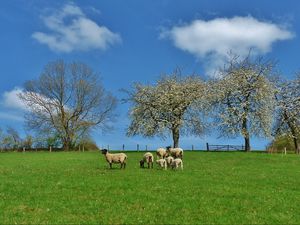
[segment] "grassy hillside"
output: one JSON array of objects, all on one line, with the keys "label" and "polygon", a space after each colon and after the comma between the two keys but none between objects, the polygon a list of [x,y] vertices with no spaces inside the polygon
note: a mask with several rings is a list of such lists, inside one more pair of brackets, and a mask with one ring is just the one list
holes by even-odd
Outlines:
[{"label": "grassy hillside", "polygon": [[126,170],[118,170],[119,165],[114,165],[114,169],[110,170],[102,155],[97,152],[87,152],[83,153],[71,152],[49,153],[0,153],[0,224],[38,224],[42,223],[57,224],[65,223],[70,224],[89,224],[93,223],[116,224],[212,224],[242,224],[295,224],[300,222],[299,206],[300,202],[300,158],[295,155],[271,155],[262,153],[224,152],[185,152],[183,171],[162,171],[155,166],[154,170],[140,169],[138,163],[143,153],[132,152],[128,154],[129,158]]}]

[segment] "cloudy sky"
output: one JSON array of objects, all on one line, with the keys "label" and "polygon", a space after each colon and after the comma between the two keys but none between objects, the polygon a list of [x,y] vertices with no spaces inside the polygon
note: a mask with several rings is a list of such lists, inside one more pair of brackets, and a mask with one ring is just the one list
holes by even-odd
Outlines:
[{"label": "cloudy sky", "polygon": [[[120,99],[124,96],[119,90],[123,88],[129,88],[133,82],[151,83],[163,74],[172,72],[176,67],[181,67],[185,74],[196,73],[207,79],[216,76],[216,69],[223,64],[227,53],[231,51],[243,56],[251,49],[253,53],[277,60],[279,71],[288,78],[292,78],[296,71],[300,71],[299,57],[300,51],[300,3],[296,0],[275,1],[271,0],[236,1],[230,0],[217,1],[187,0],[126,0],[95,1],[91,0],[68,1],[24,0],[3,0],[0,4],[0,25],[1,29],[0,42],[0,66],[1,70],[0,83],[0,127],[12,126],[24,134],[23,114],[27,110],[17,96],[26,80],[37,78],[46,64],[52,60],[63,59],[68,62],[82,61],[100,73],[104,86]],[[169,145],[172,139],[144,139],[140,137],[127,138],[124,134],[129,122],[127,118],[128,105],[119,104],[117,111],[118,115],[114,130],[106,134],[95,132],[94,137],[100,147],[110,144],[111,148],[121,148],[123,143],[129,148],[133,148],[137,143],[144,147],[147,143],[150,148]],[[213,134],[200,137],[185,137],[181,138],[182,147],[189,148],[193,145],[197,148],[204,148],[206,142],[242,144],[242,139],[218,139]],[[268,140],[253,138],[252,143],[253,148],[264,148]]]}]

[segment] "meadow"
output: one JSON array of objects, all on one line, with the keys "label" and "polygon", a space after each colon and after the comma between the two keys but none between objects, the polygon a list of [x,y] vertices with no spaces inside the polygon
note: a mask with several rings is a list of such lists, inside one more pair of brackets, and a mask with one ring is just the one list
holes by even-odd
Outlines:
[{"label": "meadow", "polygon": [[300,157],[292,154],[285,155],[277,154],[233,152],[186,152],[184,156],[184,171],[160,170],[155,164],[153,169],[140,169],[138,164],[144,152],[127,152],[129,158],[126,170],[120,170],[117,164],[111,171],[103,156],[98,152],[52,152],[0,153],[0,224],[7,224],[300,224],[299,208],[300,204]]}]

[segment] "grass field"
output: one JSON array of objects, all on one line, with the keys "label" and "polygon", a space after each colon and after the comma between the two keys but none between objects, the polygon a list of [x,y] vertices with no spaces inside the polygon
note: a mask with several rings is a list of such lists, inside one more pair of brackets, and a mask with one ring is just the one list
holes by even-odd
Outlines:
[{"label": "grass field", "polygon": [[119,165],[114,165],[115,169],[110,170],[102,155],[97,152],[89,152],[31,153],[6,153],[0,154],[0,224],[38,224],[42,223],[57,224],[194,224],[300,224],[300,158],[295,155],[272,155],[261,153],[248,153],[234,152],[230,153],[190,152],[185,152],[183,171],[160,170],[156,167],[152,170],[140,169],[138,163],[143,153],[132,152],[128,154],[129,158],[126,170],[119,170]]}]

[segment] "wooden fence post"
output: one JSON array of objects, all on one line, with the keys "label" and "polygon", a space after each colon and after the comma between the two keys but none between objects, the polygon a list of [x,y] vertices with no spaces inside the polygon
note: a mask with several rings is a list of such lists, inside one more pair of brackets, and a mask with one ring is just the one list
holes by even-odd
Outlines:
[{"label": "wooden fence post", "polygon": [[137,144],[137,151],[139,151],[139,144]]},{"label": "wooden fence post", "polygon": [[122,149],[124,152],[125,148],[125,144],[122,145]]},{"label": "wooden fence post", "polygon": [[206,143],[207,151],[209,151],[209,145],[210,144]]}]

